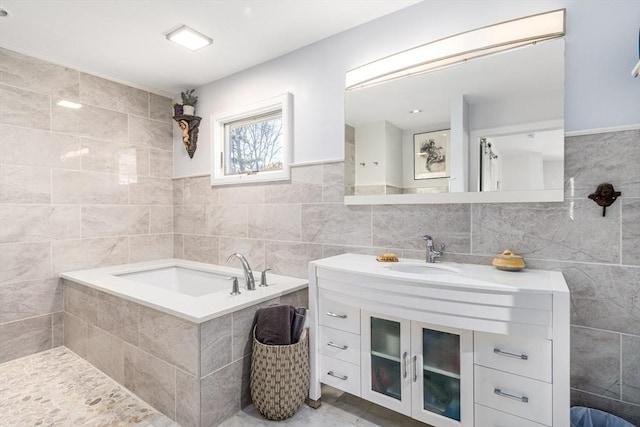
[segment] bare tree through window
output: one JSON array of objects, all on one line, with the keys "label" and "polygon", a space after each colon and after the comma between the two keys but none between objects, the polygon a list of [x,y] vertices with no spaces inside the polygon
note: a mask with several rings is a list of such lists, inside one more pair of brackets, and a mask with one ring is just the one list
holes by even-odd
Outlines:
[{"label": "bare tree through window", "polygon": [[279,112],[277,116],[272,115],[268,117],[229,124],[229,139],[230,161],[228,173],[233,174],[275,170],[281,170],[283,161],[282,129],[283,123]]}]

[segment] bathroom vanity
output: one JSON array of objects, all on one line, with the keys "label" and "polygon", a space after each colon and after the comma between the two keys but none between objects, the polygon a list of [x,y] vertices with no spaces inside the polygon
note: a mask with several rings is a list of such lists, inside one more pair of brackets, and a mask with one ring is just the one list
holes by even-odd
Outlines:
[{"label": "bathroom vanity", "polygon": [[489,266],[447,263],[429,264],[419,260],[403,260],[397,263],[380,263],[372,256],[346,254],[310,262],[309,289],[311,325],[311,376],[310,401],[321,399],[321,382],[437,427],[464,426],[488,427],[509,426],[530,427],[569,426],[569,291],[561,272],[531,270],[504,272]]}]

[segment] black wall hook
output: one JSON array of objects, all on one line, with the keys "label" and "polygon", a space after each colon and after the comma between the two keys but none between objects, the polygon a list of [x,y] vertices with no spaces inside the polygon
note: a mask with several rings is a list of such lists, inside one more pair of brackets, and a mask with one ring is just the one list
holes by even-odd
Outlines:
[{"label": "black wall hook", "polygon": [[606,183],[598,185],[595,193],[590,194],[588,197],[596,202],[598,205],[603,207],[603,212],[602,216],[604,217],[606,213],[606,208],[614,203],[621,194],[621,192],[615,190],[613,185]]}]

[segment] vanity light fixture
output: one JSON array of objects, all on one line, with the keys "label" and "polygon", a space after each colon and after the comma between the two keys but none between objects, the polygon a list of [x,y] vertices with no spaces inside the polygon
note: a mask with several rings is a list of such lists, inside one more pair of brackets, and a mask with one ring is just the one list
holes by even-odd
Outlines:
[{"label": "vanity light fixture", "polygon": [[213,40],[201,33],[185,25],[165,35],[167,39],[191,50],[196,51],[204,47],[212,44]]},{"label": "vanity light fixture", "polygon": [[411,114],[417,114],[422,112],[422,110],[420,109],[414,109],[408,112]]},{"label": "vanity light fixture", "polygon": [[57,102],[57,105],[60,106],[67,108],[74,109],[80,109],[82,106],[82,104],[77,103],[65,100],[61,100]]},{"label": "vanity light fixture", "polygon": [[564,36],[565,32],[565,8],[500,23],[448,37],[404,51],[354,69],[346,73],[346,89],[351,90],[413,75],[439,70],[475,58]]}]

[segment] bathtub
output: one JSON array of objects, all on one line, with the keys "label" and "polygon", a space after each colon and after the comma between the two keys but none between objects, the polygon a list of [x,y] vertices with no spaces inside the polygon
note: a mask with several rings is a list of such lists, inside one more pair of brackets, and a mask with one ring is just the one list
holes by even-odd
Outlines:
[{"label": "bathtub", "polygon": [[[256,277],[256,290],[252,291],[247,290],[244,281],[244,274],[242,269],[177,259],[165,259],[152,261],[60,273],[61,278],[110,294],[123,298],[195,323],[201,323],[224,315],[307,287],[308,280],[267,273],[269,287],[258,287],[260,272],[253,272]],[[240,285],[241,295],[230,295],[232,284],[228,277],[237,277]]]}]

